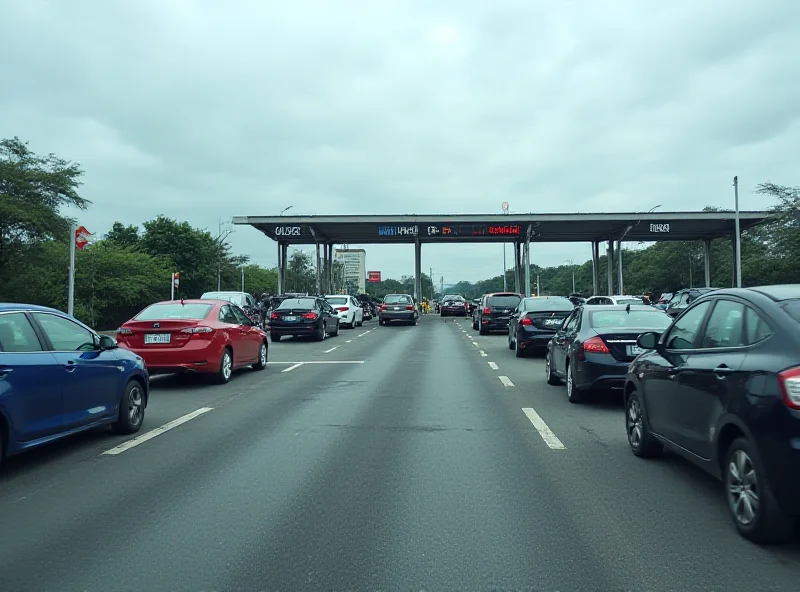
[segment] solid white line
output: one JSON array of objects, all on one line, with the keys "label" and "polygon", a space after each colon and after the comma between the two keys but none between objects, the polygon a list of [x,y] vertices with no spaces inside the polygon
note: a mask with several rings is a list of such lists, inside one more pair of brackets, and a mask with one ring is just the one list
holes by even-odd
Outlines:
[{"label": "solid white line", "polygon": [[283,365],[291,365],[294,367],[301,365],[312,364],[363,364],[365,361],[324,361],[317,360],[313,361],[293,362],[268,362],[268,364]]},{"label": "solid white line", "polygon": [[523,413],[524,412],[549,448],[554,449],[567,449],[564,445],[544,421],[533,408],[522,408]]},{"label": "solid white line", "polygon": [[292,371],[293,370],[303,365],[303,363],[297,363],[287,368],[282,371],[283,373]]},{"label": "solid white line", "polygon": [[497,364],[495,362],[489,361],[488,364],[493,370],[498,370],[499,368]]},{"label": "solid white line", "polygon": [[201,415],[213,410],[213,408],[203,407],[181,417],[171,421],[159,427],[108,450],[104,451],[102,455],[118,455],[127,450],[145,442]]},{"label": "solid white line", "polygon": [[511,380],[506,376],[498,376],[499,379],[505,387],[513,387],[515,386]]},{"label": "solid white line", "polygon": [[324,353],[329,353],[333,351],[339,347],[341,346],[335,346],[329,349],[324,351]]}]

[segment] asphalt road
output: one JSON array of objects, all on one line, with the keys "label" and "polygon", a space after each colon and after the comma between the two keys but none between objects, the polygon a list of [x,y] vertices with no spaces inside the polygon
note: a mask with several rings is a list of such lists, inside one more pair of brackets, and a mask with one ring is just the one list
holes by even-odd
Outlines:
[{"label": "asphalt road", "polygon": [[581,406],[568,404],[563,388],[545,385],[542,359],[515,359],[503,336],[478,336],[466,322],[427,315],[417,327],[377,327],[374,322],[319,343],[293,340],[270,345],[270,365],[265,372],[241,371],[224,387],[173,377],[155,379],[143,434],[195,411],[208,410],[117,454],[102,454],[129,440],[99,430],[8,461],[0,477],[0,588],[4,591],[190,591],[403,590],[630,591],[800,590],[800,545],[761,549],[737,537],[726,516],[719,484],[677,458],[643,461],[630,455],[624,433],[622,407],[612,396]]}]

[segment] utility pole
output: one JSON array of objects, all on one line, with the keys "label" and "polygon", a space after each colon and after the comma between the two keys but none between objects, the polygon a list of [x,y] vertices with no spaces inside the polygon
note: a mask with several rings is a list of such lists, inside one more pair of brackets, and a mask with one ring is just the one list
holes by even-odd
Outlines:
[{"label": "utility pole", "polygon": [[738,183],[738,176],[735,176],[733,182],[735,197],[735,250],[736,287],[741,289],[742,285],[741,256],[741,243],[740,220],[739,204]]}]

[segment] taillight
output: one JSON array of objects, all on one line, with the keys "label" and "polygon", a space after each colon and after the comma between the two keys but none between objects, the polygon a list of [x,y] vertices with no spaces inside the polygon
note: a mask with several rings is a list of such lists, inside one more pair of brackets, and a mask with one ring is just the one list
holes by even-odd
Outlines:
[{"label": "taillight", "polygon": [[526,326],[530,326],[533,324],[531,319],[527,317],[524,317],[520,322],[521,325]]},{"label": "taillight", "polygon": [[131,335],[134,333],[128,328],[122,327],[117,329],[116,333],[119,335]]},{"label": "taillight", "polygon": [[313,320],[317,318],[318,316],[316,312],[307,312],[309,313],[304,313],[302,316],[303,319]]},{"label": "taillight", "polygon": [[778,378],[782,397],[785,404],[792,409],[800,410],[800,367],[794,367],[778,373]]},{"label": "taillight", "polygon": [[585,352],[592,353],[601,353],[606,354],[610,352],[604,341],[598,336],[595,336],[583,342],[583,348]]},{"label": "taillight", "polygon": [[203,326],[187,328],[181,330],[181,333],[188,334],[203,334],[210,333],[214,330],[212,328]]},{"label": "taillight", "polygon": [[385,311],[387,307],[387,305],[385,304],[381,304],[379,308],[379,311]]},{"label": "taillight", "polygon": [[464,302],[464,306],[465,308],[469,308],[469,304],[466,302]]},{"label": "taillight", "polygon": [[489,315],[491,314],[491,310],[489,307],[485,307],[483,310],[483,314],[485,315]]},{"label": "taillight", "polygon": [[408,310],[414,310],[414,306],[412,305],[406,305],[405,309]]},{"label": "taillight", "polygon": [[345,306],[343,307],[338,307],[337,310],[340,311],[348,311],[349,309],[349,307]]},{"label": "taillight", "polygon": [[271,319],[277,319],[279,318],[279,314],[276,312],[272,312],[270,316]]}]

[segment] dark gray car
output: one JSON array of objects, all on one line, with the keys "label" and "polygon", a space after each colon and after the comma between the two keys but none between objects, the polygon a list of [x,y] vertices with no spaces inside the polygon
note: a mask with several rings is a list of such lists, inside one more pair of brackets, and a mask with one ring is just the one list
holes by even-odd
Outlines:
[{"label": "dark gray car", "polygon": [[413,296],[406,294],[390,294],[385,296],[384,300],[379,309],[379,325],[385,325],[391,322],[401,322],[407,324],[416,325],[419,317],[414,301]]}]

